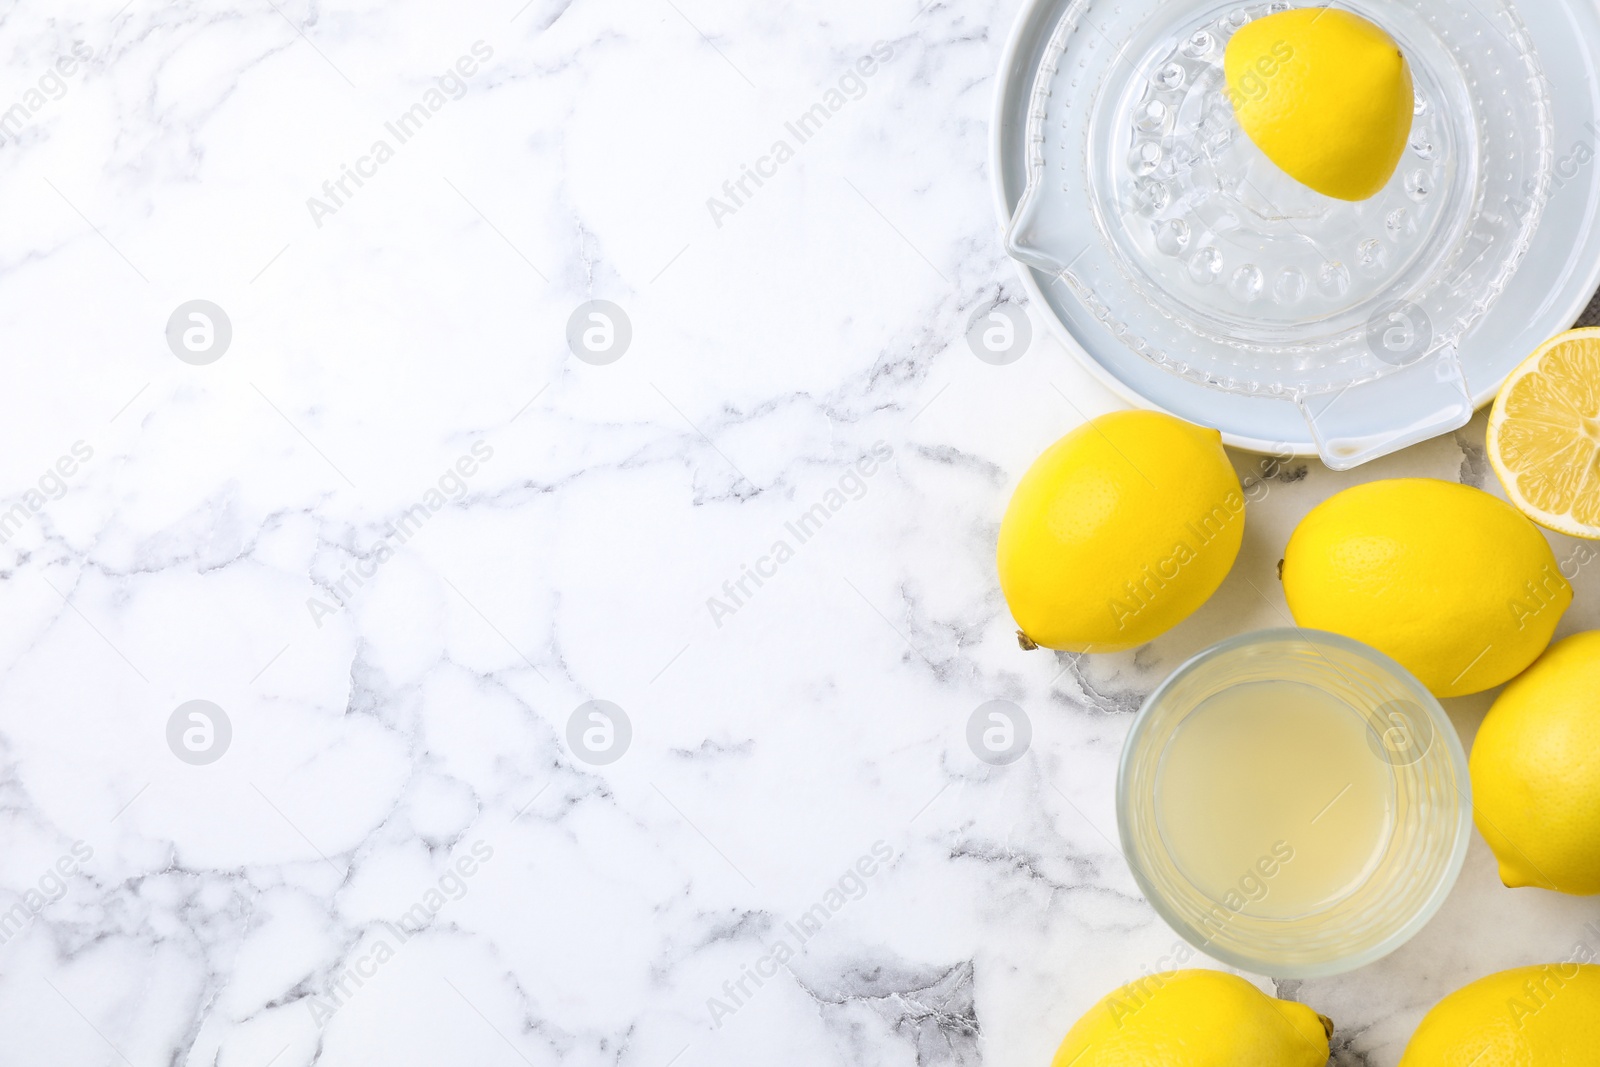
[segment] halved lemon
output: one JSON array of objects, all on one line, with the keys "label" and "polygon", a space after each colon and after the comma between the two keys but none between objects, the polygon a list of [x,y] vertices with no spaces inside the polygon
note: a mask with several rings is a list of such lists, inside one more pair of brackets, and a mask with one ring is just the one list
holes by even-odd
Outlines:
[{"label": "halved lemon", "polygon": [[1487,445],[1490,460],[1511,501],[1532,520],[1549,529],[1575,537],[1600,540],[1600,327],[1572,330],[1545,343],[1510,375],[1497,397],[1489,422]]}]

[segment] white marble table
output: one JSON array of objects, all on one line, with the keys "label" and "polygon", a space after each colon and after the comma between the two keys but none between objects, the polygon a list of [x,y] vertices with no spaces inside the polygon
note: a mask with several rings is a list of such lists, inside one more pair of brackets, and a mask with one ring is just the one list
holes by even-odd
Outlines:
[{"label": "white marble table", "polygon": [[[0,317],[12,385],[2,395],[0,687],[0,1065],[399,1065],[1038,1064],[1099,995],[1168,959],[1176,940],[1139,896],[1114,844],[1113,765],[1133,709],[1168,668],[1218,637],[1286,621],[1273,567],[1296,519],[1318,500],[1361,479],[1420,473],[1488,485],[1481,424],[1347,476],[1293,463],[1263,481],[1254,456],[1234,457],[1253,490],[1245,553],[1214,602],[1153,647],[1082,663],[1017,648],[991,563],[999,513],[1030,459],[1086,416],[1115,406],[1043,331],[1012,366],[981,363],[961,339],[973,309],[1018,287],[997,246],[985,157],[991,76],[1015,3],[761,5],[719,0],[155,3],[151,0],[28,0],[0,20]],[[1600,942],[1592,903],[1501,887],[1479,840],[1458,888],[1433,926],[1386,962],[1297,992],[1339,1023],[1337,1063],[1391,1065],[1426,1006],[1471,977]],[[1016,763],[991,767],[968,748],[968,717],[995,698],[1026,709],[1032,742]],[[1596,625],[1600,567],[1585,567],[1564,632]],[[596,299],[624,314],[576,324],[601,353],[572,354],[567,324]],[[586,716],[590,701],[621,709],[609,737]],[[1487,697],[1451,707],[1469,740]]]}]

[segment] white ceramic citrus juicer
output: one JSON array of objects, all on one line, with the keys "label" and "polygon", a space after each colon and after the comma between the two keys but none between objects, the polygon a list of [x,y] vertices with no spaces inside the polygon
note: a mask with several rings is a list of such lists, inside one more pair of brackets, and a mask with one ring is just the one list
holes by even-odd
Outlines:
[{"label": "white ceramic citrus juicer", "polygon": [[1465,424],[1473,413],[1475,391],[1458,351],[1509,285],[1535,238],[1551,188],[1554,134],[1549,88],[1529,34],[1507,0],[1362,0],[1337,5],[1380,26],[1401,46],[1415,86],[1414,117],[1404,156],[1386,188],[1355,203],[1323,196],[1285,174],[1243,133],[1227,93],[1222,58],[1232,34],[1252,21],[1302,5],[1217,3],[1213,0],[1075,0],[1062,7],[1039,54],[1026,107],[1026,183],[1005,233],[1007,251],[1063,291],[1120,344],[1163,372],[1210,391],[1296,404],[1324,461],[1340,470]]}]

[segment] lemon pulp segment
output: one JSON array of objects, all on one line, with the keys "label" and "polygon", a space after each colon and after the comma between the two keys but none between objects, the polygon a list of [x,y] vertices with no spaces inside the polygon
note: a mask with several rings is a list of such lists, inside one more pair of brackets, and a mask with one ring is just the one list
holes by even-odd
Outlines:
[{"label": "lemon pulp segment", "polygon": [[1573,536],[1600,540],[1600,329],[1574,330],[1544,344],[1508,378],[1497,399],[1490,420],[1488,446],[1491,461],[1511,501],[1540,525]]}]

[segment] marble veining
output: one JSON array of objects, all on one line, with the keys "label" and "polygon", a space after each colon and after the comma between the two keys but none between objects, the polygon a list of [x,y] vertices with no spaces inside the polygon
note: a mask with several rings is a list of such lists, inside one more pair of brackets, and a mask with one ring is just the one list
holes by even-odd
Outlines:
[{"label": "marble veining", "polygon": [[[964,341],[973,310],[1021,291],[998,246],[987,165],[989,94],[1015,2],[755,5],[718,0],[172,3],[63,0],[11,6],[0,18],[0,319],[12,374],[0,417],[0,1064],[259,1067],[373,1064],[1044,1064],[1076,1015],[1113,986],[1182,958],[1183,947],[1142,900],[1118,852],[1110,787],[1130,715],[1169,669],[1217,637],[1287,621],[1274,569],[1292,525],[1317,501],[1364,478],[1426,474],[1495,488],[1482,454],[1483,423],[1347,475],[1235,454],[1251,502],[1240,564],[1213,601],[1175,632],[1132,654],[1092,658],[1019,651],[992,567],[993,538],[1010,488],[1035,455],[1086,417],[1117,407],[1032,316],[1032,345],[1007,367],[979,361]],[[1499,888],[1487,849],[1476,840],[1459,888],[1417,941],[1360,974],[1281,987],[1337,1020],[1337,1064],[1394,1065],[1414,1022],[1444,992],[1499,967],[1560,958],[1596,935],[1584,902]],[[967,741],[973,711],[993,699],[1024,709],[1031,737],[1014,762],[984,763]],[[1579,595],[1563,633],[1596,625],[1592,557],[1559,542]],[[1469,741],[1488,697],[1450,707]]]}]

